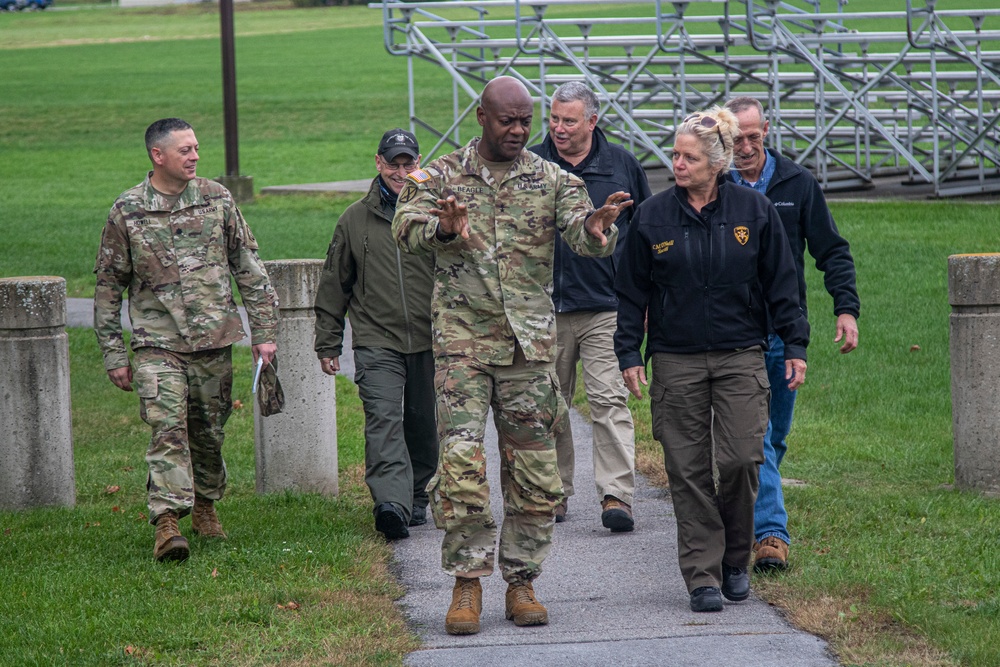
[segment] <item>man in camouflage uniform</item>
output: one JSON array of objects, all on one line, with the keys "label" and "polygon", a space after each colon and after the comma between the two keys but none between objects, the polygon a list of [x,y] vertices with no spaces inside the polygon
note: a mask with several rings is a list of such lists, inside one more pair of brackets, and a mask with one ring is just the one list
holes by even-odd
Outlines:
[{"label": "man in camouflage uniform", "polygon": [[507,583],[506,616],[518,625],[546,624],[548,611],[536,600],[532,584],[550,547],[556,506],[564,499],[554,444],[555,433],[564,426],[566,407],[559,393],[554,368],[555,318],[551,297],[556,230],[576,253],[594,256],[611,255],[617,238],[616,220],[622,207],[632,204],[624,192],[613,193],[599,210],[594,211],[582,180],[524,150],[531,128],[533,101],[523,84],[510,77],[499,77],[486,86],[476,115],[484,136],[410,174],[398,202],[392,230],[401,247],[414,253],[435,252],[435,283],[432,307],[440,457],[437,471],[429,486],[435,524],[446,531],[442,547],[442,568],[457,579],[444,628],[453,635],[478,633],[482,590],[478,579],[493,572],[497,528],[490,506],[483,440],[487,410],[492,407],[499,438],[504,509],[498,557],[503,577]]},{"label": "man in camouflage uniform", "polygon": [[[114,204],[105,225],[95,267],[97,277],[94,308],[95,329],[110,380],[123,391],[138,391],[141,415],[153,431],[146,457],[149,471],[147,485],[150,522],[156,526],[154,556],[158,561],[187,559],[190,546],[178,530],[178,519],[192,512],[192,531],[206,537],[226,538],[213,506],[226,487],[226,469],[221,453],[224,436],[223,427],[231,412],[231,344],[246,337],[232,293],[230,275],[235,279],[251,322],[253,356],[267,364],[274,358],[277,300],[257,251],[257,243],[228,190],[215,182],[195,176],[199,147],[192,127],[180,118],[158,120],[146,130],[145,143],[153,167],[144,182],[123,193]],[[128,288],[134,358],[130,367],[120,322],[123,293]]]}]

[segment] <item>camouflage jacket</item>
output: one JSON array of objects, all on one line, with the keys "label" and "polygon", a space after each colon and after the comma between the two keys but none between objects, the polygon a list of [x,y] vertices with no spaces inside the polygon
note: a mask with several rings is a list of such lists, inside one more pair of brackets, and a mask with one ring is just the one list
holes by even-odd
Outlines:
[{"label": "camouflage jacket", "polygon": [[102,235],[95,268],[97,278],[94,305],[94,326],[108,370],[129,365],[119,321],[124,290],[128,289],[129,311],[133,329],[131,348],[156,347],[184,353],[222,348],[246,337],[233,295],[230,274],[235,278],[251,324],[253,345],[274,341],[277,324],[277,297],[257,252],[257,243],[229,192],[221,184],[200,177],[190,181],[171,211],[167,209],[163,197],[152,188],[148,175],[144,182],[123,193],[112,207]]},{"label": "camouflage jacket", "polygon": [[[490,365],[511,365],[516,341],[520,344],[528,361],[550,361],[554,360],[555,318],[552,300],[553,260],[557,228],[574,252],[589,256],[606,256],[613,253],[618,231],[614,225],[606,231],[609,243],[604,247],[585,230],[584,223],[593,209],[583,180],[524,150],[498,185],[478,155],[478,139],[410,174],[397,203],[392,232],[401,248],[413,253],[435,252],[435,284],[432,305],[434,355],[470,356]],[[436,200],[451,195],[468,207],[470,237],[467,241],[457,236],[447,240],[437,239],[438,221],[428,210],[437,207]]]}]

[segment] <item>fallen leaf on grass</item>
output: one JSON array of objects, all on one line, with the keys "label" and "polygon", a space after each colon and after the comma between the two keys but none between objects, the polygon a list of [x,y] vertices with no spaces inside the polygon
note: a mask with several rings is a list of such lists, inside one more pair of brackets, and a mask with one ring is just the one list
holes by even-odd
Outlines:
[{"label": "fallen leaf on grass", "polygon": [[916,344],[910,346],[910,352],[920,351],[920,346]]},{"label": "fallen leaf on grass", "polygon": [[116,493],[120,490],[120,485],[110,485],[105,487],[104,493],[110,495]]},{"label": "fallen leaf on grass", "polygon": [[136,648],[130,645],[125,648],[125,653],[128,655],[134,655]]},{"label": "fallen leaf on grass", "polygon": [[92,522],[86,522],[85,524],[85,528],[96,527],[100,527],[100,522],[96,522],[90,523]]},{"label": "fallen leaf on grass", "polygon": [[211,575],[213,578],[218,577],[218,572],[217,568],[213,568]]},{"label": "fallen leaf on grass", "polygon": [[120,507],[118,506],[113,506],[111,511],[114,513],[116,513],[120,511]]},{"label": "fallen leaf on grass", "polygon": [[143,512],[139,512],[137,516],[138,520],[142,521],[146,521],[148,517]]},{"label": "fallen leaf on grass", "polygon": [[234,410],[238,410],[242,409],[243,405],[242,401],[238,399],[232,401],[232,407]]},{"label": "fallen leaf on grass", "polygon": [[294,601],[290,601],[284,605],[280,604],[276,605],[280,609],[285,610],[289,610],[293,611],[299,609],[301,605]]},{"label": "fallen leaf on grass", "polygon": [[121,468],[121,470],[126,472],[130,472],[134,470],[134,467],[132,466],[125,466]]}]

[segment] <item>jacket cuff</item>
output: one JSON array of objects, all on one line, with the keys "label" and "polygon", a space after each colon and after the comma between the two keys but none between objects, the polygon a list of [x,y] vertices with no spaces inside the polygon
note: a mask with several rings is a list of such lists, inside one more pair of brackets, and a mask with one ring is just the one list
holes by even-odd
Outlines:
[{"label": "jacket cuff", "polygon": [[784,356],[785,360],[794,359],[800,359],[807,362],[806,347],[795,345],[788,345],[786,342]]},{"label": "jacket cuff", "polygon": [[633,353],[629,353],[619,357],[619,370],[623,371],[629,368],[645,365],[641,354],[637,352]]},{"label": "jacket cuff", "polygon": [[265,328],[263,329],[253,331],[251,337],[251,345],[254,346],[267,343],[276,343],[276,328]]},{"label": "jacket cuff", "polygon": [[104,359],[104,364],[106,371],[108,371],[119,368],[129,366],[130,364],[127,352],[123,351],[113,351],[105,354]]},{"label": "jacket cuff", "polygon": [[316,348],[316,354],[318,359],[329,358],[338,358],[342,356],[343,350],[342,346],[332,347]]}]

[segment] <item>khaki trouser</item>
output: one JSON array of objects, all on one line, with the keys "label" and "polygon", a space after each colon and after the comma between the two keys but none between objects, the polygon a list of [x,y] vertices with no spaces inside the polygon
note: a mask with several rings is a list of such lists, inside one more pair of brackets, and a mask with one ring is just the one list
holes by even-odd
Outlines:
[{"label": "khaki trouser", "polygon": [[435,384],[438,398],[437,419],[440,441],[440,458],[436,474],[428,486],[435,524],[446,531],[442,546],[442,568],[452,576],[472,577],[487,576],[493,572],[497,527],[490,504],[490,493],[483,440],[488,409],[492,408],[499,437],[500,473],[504,504],[498,561],[505,581],[533,581],[541,571],[541,564],[550,550],[556,507],[564,497],[558,473],[554,441],[556,432],[566,422],[566,408],[558,392],[552,363],[528,362],[518,346],[512,366],[491,366],[467,357],[440,357],[435,360]]},{"label": "khaki trouser", "polygon": [[[683,354],[655,353],[652,358],[652,378],[650,389],[653,436],[662,444],[677,524],[679,564],[689,592],[703,586],[721,586],[722,566],[747,567],[754,535],[754,507],[758,485],[758,469],[763,460],[763,439],[768,420],[770,386],[760,346],[741,350]],[[718,487],[713,479],[713,455],[718,472]]]},{"label": "khaki trouser", "polygon": [[[631,505],[635,488],[634,425],[627,404],[628,393],[619,370],[613,340],[617,324],[616,311],[601,312],[584,311],[557,314],[556,369],[563,398],[571,406],[576,386],[578,360],[582,362],[582,374],[592,420],[594,477],[599,501],[609,495]],[[566,428],[556,439],[560,475],[567,497],[575,493],[573,481],[575,463],[574,439],[570,428]]]},{"label": "khaki trouser", "polygon": [[143,347],[135,350],[133,379],[140,401],[140,415],[153,431],[146,457],[149,471],[147,484],[149,516],[151,524],[165,511],[175,511],[182,517],[191,511],[195,495],[211,500],[221,500],[226,487],[226,470],[221,451],[224,439],[224,426],[232,411],[231,389],[232,385],[231,347],[191,353],[177,353],[159,348]]}]

